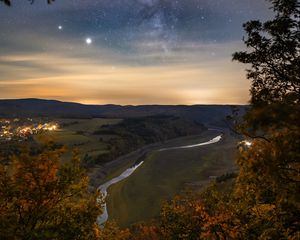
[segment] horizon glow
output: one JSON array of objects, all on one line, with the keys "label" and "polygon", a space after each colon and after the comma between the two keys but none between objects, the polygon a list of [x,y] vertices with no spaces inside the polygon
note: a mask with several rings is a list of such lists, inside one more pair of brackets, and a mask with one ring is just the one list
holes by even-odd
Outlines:
[{"label": "horizon glow", "polygon": [[246,79],[245,65],[230,61],[233,52],[245,49],[242,42],[243,33],[242,24],[250,19],[266,19],[272,15],[266,2],[249,0],[221,0],[217,1],[199,0],[180,1],[162,0],[136,0],[120,1],[73,0],[73,1],[57,1],[49,6],[42,0],[32,5],[25,2],[15,2],[11,8],[0,5],[0,99],[34,98],[53,99],[91,104],[119,104],[123,105],[156,104],[247,104],[249,97],[250,81]]}]

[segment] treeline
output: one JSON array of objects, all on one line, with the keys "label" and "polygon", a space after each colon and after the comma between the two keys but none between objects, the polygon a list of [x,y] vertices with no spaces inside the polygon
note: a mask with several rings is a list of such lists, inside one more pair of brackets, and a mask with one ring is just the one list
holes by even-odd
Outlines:
[{"label": "treeline", "polygon": [[100,139],[107,147],[107,152],[96,157],[93,157],[86,155],[83,160],[83,166],[90,167],[94,164],[107,162],[137,149],[146,145],[158,142],[163,142],[169,139],[190,135],[199,134],[207,129],[203,125],[195,121],[186,119],[179,117],[160,115],[155,116],[125,119],[121,122],[113,125],[104,125],[98,130],[93,133],[95,135],[109,135],[114,136],[106,140]]}]

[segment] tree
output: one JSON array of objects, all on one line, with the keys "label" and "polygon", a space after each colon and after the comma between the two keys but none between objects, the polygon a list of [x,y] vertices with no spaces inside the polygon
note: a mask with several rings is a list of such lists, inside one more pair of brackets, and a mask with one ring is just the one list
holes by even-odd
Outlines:
[{"label": "tree", "polygon": [[4,4],[8,5],[6,6],[11,6],[11,1],[9,0],[0,0],[2,2],[4,2]]},{"label": "tree", "polygon": [[[11,6],[12,2],[12,0],[0,0],[2,2],[4,2],[4,4],[8,5],[6,6]],[[48,5],[49,4],[55,1],[56,0],[47,0]],[[28,0],[32,5],[34,2],[34,0]]]},{"label": "tree", "polygon": [[190,193],[179,196],[177,196],[173,199],[164,203],[161,210],[159,218],[155,219],[151,222],[147,224],[137,224],[131,227],[132,239],[137,240],[147,239],[148,240],[155,240],[159,239],[168,240],[179,239],[183,240],[228,239],[242,239],[241,237],[242,227],[236,213],[234,203],[231,199],[231,192],[229,189],[227,193],[220,192],[215,185],[211,185],[204,191],[200,193]]},{"label": "tree", "polygon": [[300,3],[296,0],[271,0],[272,8],[275,13],[275,18],[264,23],[257,21],[250,21],[243,25],[248,36],[244,40],[245,44],[249,50],[235,53],[232,59],[246,64],[250,64],[251,68],[247,70],[248,72],[247,77],[252,81],[251,90],[251,105],[252,109],[246,117],[244,130],[246,129],[250,132],[249,136],[258,133],[263,133],[266,137],[272,129],[291,128],[298,125],[300,113],[299,106],[300,102]]},{"label": "tree", "polygon": [[250,21],[244,25],[248,37],[244,41],[249,51],[235,53],[232,59],[251,65],[247,77],[252,81],[251,90],[251,108],[246,115],[244,122],[239,128],[249,136],[255,136],[250,146],[242,148],[237,161],[239,168],[239,174],[236,181],[233,198],[236,203],[238,215],[243,227],[243,237],[250,239],[297,239],[300,234],[300,223],[297,216],[300,216],[300,154],[299,150],[300,142],[300,41],[300,3],[296,0],[271,0],[272,8],[275,13],[275,19],[263,23],[256,21]]},{"label": "tree", "polygon": [[250,148],[246,148],[240,152],[237,162],[239,169],[239,174],[236,181],[234,191],[232,198],[236,206],[236,210],[243,227],[243,234],[244,238],[253,239],[296,239],[300,234],[300,225],[299,221],[300,209],[300,198],[299,194],[300,188],[300,174],[299,147],[300,143],[299,136],[299,132],[297,133],[286,131],[280,131],[279,133],[275,133],[269,138],[270,142],[262,140],[254,140]]},{"label": "tree", "polygon": [[106,222],[104,227],[100,230],[98,231],[97,235],[97,239],[100,240],[132,240],[130,233],[128,229],[120,229],[115,222]]},{"label": "tree", "polygon": [[263,23],[256,21],[250,21],[244,25],[247,35],[245,41],[248,51],[235,53],[233,59],[252,66],[248,70],[248,79],[252,80],[250,108],[240,128],[248,136],[253,138],[249,145],[241,145],[237,160],[239,171],[232,190],[222,194],[218,189],[209,188],[199,196],[195,195],[191,198],[185,196],[174,199],[163,206],[158,226],[152,227],[161,239],[299,239],[300,233],[300,149],[300,113],[299,109],[300,101],[300,43],[299,0],[271,0],[272,8],[275,13],[275,19]]},{"label": "tree", "polygon": [[238,52],[233,55],[233,59],[246,64],[251,64],[251,69],[248,69],[248,78],[252,80],[251,93],[251,103],[256,105],[267,104],[286,101],[290,103],[299,104],[300,96],[300,42],[300,3],[296,0],[272,0],[273,8],[276,14],[275,19],[263,23],[259,21],[250,21],[243,25],[248,37],[244,41],[249,51]]},{"label": "tree", "polygon": [[88,179],[80,165],[80,160],[76,153],[69,162],[62,164],[61,156],[65,152],[61,149],[55,150],[50,146],[46,146],[38,155],[32,155],[28,149],[23,149],[20,155],[13,157],[12,161],[10,165],[0,165],[0,239],[96,239],[99,228],[96,222],[97,217],[101,214],[101,204],[98,199],[99,195],[97,192],[91,193],[88,188]]}]

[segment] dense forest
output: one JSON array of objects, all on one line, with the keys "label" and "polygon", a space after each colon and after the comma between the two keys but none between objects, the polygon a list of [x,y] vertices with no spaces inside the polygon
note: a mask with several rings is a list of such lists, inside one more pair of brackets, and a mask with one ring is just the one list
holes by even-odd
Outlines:
[{"label": "dense forest", "polygon": [[[158,218],[146,223],[138,223],[127,229],[121,229],[113,223],[108,223],[102,228],[95,223],[101,211],[101,194],[89,190],[88,179],[80,165],[80,160],[76,152],[67,164],[60,160],[65,150],[63,147],[58,149],[49,143],[34,153],[25,148],[20,150],[21,154],[12,157],[10,165],[0,165],[0,239],[149,239],[299,239],[300,233],[300,154],[299,150],[300,142],[300,103],[300,8],[298,0],[270,0],[275,14],[274,19],[263,23],[259,21],[250,21],[244,24],[246,35],[244,41],[248,51],[234,53],[233,59],[248,65],[247,76],[251,83],[251,93],[250,108],[241,124],[235,126],[235,131],[247,136],[251,144],[240,146],[236,162],[239,169],[238,175],[225,176],[222,182],[227,180],[230,186],[224,190],[219,182],[215,182],[203,192],[195,192],[176,197],[172,200],[164,203]],[[135,126],[139,122],[130,122],[125,126]],[[144,135],[151,138],[151,131]],[[11,1],[3,1],[9,5]]]},{"label": "dense forest", "polygon": [[108,135],[115,136],[105,141],[101,139],[108,147],[109,151],[105,154],[100,155],[95,158],[86,155],[83,160],[84,166],[92,166],[93,164],[111,161],[119,157],[146,145],[153,143],[162,142],[166,141],[166,140],[178,137],[186,136],[190,134],[199,134],[206,129],[202,124],[190,120],[172,116],[156,115],[157,116],[124,119],[122,122],[114,125],[105,125],[92,134]]}]

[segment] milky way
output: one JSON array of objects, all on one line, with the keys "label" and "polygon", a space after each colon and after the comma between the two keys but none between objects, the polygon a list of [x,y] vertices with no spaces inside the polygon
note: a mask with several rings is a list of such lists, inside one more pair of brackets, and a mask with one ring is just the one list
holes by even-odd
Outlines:
[{"label": "milky way", "polygon": [[[11,8],[0,4],[0,97],[23,97],[31,95],[20,91],[31,87],[32,96],[91,102],[153,103],[196,103],[203,100],[194,96],[186,100],[184,96],[207,95],[208,102],[246,102],[247,84],[244,83],[243,96],[238,96],[237,89],[229,91],[233,100],[215,99],[211,97],[218,92],[215,84],[221,88],[229,88],[245,80],[239,67],[230,64],[232,52],[241,48],[243,33],[242,24],[249,19],[268,19],[272,14],[268,8],[268,3],[261,0],[128,0],[72,0],[66,1],[58,0],[50,5],[41,0],[32,5],[25,1],[15,1]],[[157,96],[142,95],[142,81],[145,88],[156,88]],[[62,79],[66,90],[60,92],[53,89],[56,83],[54,79]],[[182,86],[176,76],[185,76],[186,85]],[[80,77],[85,80],[85,84],[72,80]],[[153,80],[150,87],[148,77],[155,72]],[[82,96],[75,98],[79,88]],[[130,89],[123,90],[125,82]],[[175,74],[175,70],[181,70],[181,74]],[[223,70],[223,79],[218,78]],[[75,69],[71,65],[81,65]],[[204,89],[212,94],[203,93]],[[161,93],[165,97],[158,97]],[[212,84],[210,89],[208,82]]]}]

